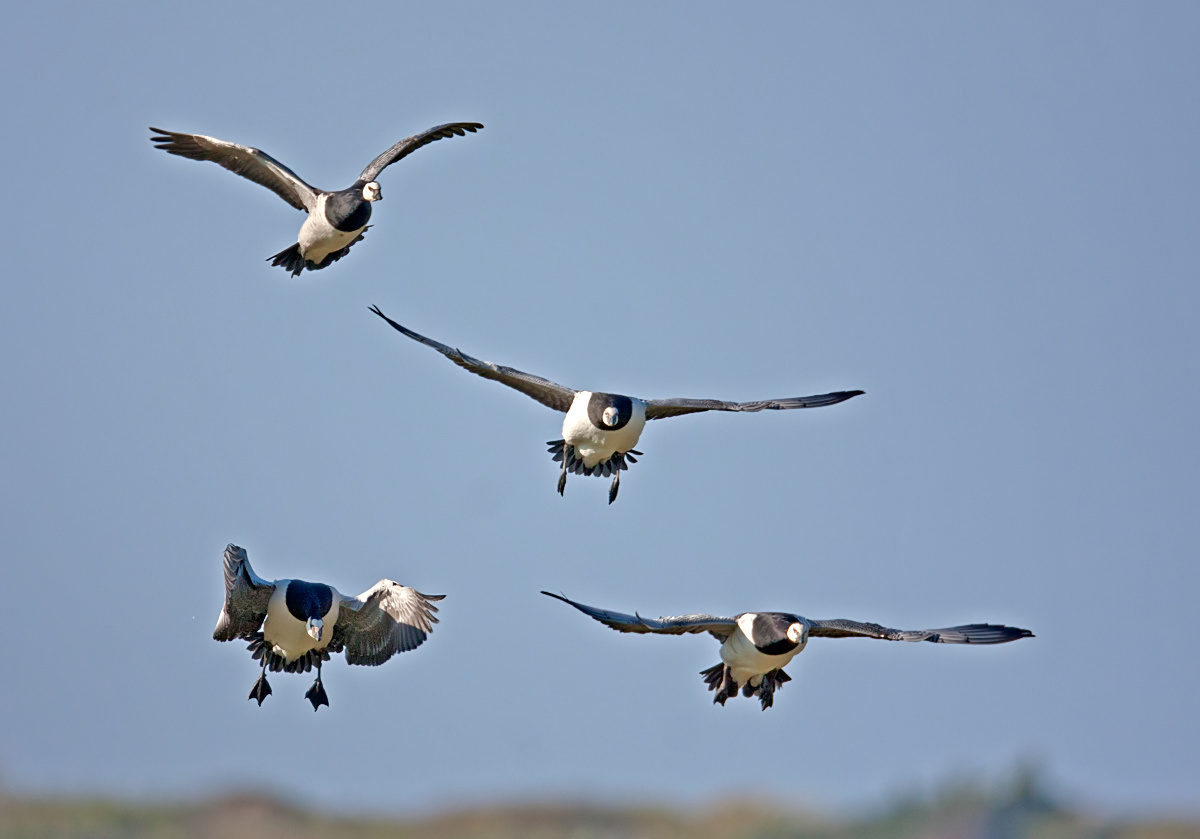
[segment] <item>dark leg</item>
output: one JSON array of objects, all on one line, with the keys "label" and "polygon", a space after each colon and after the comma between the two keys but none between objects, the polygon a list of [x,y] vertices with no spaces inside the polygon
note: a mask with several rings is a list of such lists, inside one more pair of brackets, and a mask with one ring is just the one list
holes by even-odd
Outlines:
[{"label": "dark leg", "polygon": [[773,705],[773,696],[776,686],[773,672],[767,674],[763,677],[763,681],[758,693],[761,703],[762,710],[765,710]]},{"label": "dark leg", "polygon": [[560,496],[564,495],[568,472],[567,463],[568,460],[566,448],[566,444],[564,442],[564,446],[562,462],[563,463],[561,472],[557,487]]},{"label": "dark leg", "polygon": [[316,662],[317,670],[318,671],[316,680],[306,693],[305,698],[309,699],[313,706],[315,713],[321,705],[329,706],[328,699],[321,680],[321,660],[318,658]]},{"label": "dark leg", "polygon": [[732,698],[737,696],[739,689],[738,684],[733,680],[731,669],[727,665],[723,667],[722,681],[713,702],[724,705],[727,699]]},{"label": "dark leg", "polygon": [[620,475],[620,471],[615,471],[612,483],[611,484],[609,494],[609,504],[611,504],[615,501],[619,489]]},{"label": "dark leg", "polygon": [[267,696],[271,694],[272,690],[265,676],[267,664],[267,659],[264,655],[262,670],[260,677],[253,686],[248,698],[257,700],[259,707]]},{"label": "dark leg", "polygon": [[716,691],[713,702],[723,705],[728,698],[735,697],[738,692],[738,684],[732,680],[730,667],[722,663],[702,671],[701,674],[710,691]]},{"label": "dark leg", "polygon": [[781,668],[765,675],[762,684],[757,692],[762,704],[762,711],[773,705],[773,695],[775,691],[781,687],[783,683],[792,680]]}]

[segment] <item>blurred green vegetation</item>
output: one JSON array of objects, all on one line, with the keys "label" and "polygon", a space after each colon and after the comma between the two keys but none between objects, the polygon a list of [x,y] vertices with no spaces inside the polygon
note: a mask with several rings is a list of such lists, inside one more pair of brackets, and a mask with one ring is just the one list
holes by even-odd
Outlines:
[{"label": "blurred green vegetation", "polygon": [[258,839],[601,839],[964,839],[1200,839],[1200,822],[1105,819],[1081,813],[1058,804],[1042,790],[1033,773],[1021,771],[999,791],[968,784],[950,787],[931,797],[916,796],[896,801],[868,817],[837,819],[808,814],[765,802],[736,801],[692,812],[667,808],[552,804],[485,807],[452,811],[424,818],[353,818],[319,814],[265,795],[235,795],[195,804],[158,805],[0,796],[0,839]]}]

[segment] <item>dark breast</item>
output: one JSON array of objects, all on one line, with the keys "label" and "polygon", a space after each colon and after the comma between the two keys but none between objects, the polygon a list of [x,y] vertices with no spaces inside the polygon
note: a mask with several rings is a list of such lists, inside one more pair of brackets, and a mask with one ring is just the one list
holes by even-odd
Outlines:
[{"label": "dark breast", "polygon": [[[632,413],[632,400],[626,396],[603,393],[592,393],[588,406],[588,419],[596,427],[603,430],[616,430],[624,427],[630,420]],[[617,423],[612,426],[606,426],[602,419],[603,412],[610,406],[616,408],[618,415]]]},{"label": "dark breast", "polygon": [[335,228],[344,232],[351,232],[365,227],[371,216],[371,204],[362,198],[361,185],[329,194],[325,206],[325,218]]},{"label": "dark breast", "polygon": [[796,616],[779,613],[761,613],[756,615],[752,625],[751,640],[759,651],[767,655],[781,655],[795,650],[798,645],[787,637],[788,626],[799,621]]},{"label": "dark breast", "polygon": [[285,597],[287,607],[290,614],[299,621],[305,622],[310,618],[321,618],[330,611],[332,604],[332,589],[327,585],[296,580],[292,580],[288,585]]}]

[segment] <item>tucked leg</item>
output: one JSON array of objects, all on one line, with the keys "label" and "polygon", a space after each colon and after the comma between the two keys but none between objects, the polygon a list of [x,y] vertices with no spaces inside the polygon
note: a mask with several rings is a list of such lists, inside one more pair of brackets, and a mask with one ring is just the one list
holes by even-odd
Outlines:
[{"label": "tucked leg", "polygon": [[737,695],[739,688],[738,684],[733,680],[730,668],[722,663],[702,671],[701,674],[710,691],[716,691],[713,702],[723,705],[726,700]]},{"label": "tucked leg", "polygon": [[723,669],[722,680],[721,685],[713,702],[718,702],[723,706],[726,700],[737,696],[739,690],[739,686],[732,676],[731,668],[726,665]]},{"label": "tucked leg", "polygon": [[756,693],[759,697],[762,705],[762,711],[773,705],[773,694],[783,683],[792,680],[781,668],[766,674],[763,678],[762,684]]},{"label": "tucked leg", "polygon": [[773,695],[776,685],[773,672],[764,676],[762,684],[757,693],[761,703],[762,711],[773,705]]},{"label": "tucked leg", "polygon": [[323,686],[321,678],[321,661],[318,657],[316,664],[317,668],[317,678],[313,684],[306,693],[305,697],[312,703],[315,713],[321,705],[329,706],[328,698]]}]

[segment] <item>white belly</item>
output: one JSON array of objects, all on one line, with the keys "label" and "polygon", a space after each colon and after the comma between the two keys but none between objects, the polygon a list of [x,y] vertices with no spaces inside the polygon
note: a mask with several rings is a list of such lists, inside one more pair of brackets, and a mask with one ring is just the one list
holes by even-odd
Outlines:
[{"label": "white belly", "polygon": [[350,232],[341,231],[330,225],[325,216],[325,203],[328,196],[320,195],[314,208],[308,215],[299,232],[297,239],[301,256],[308,260],[318,264],[331,253],[343,249],[356,239],[364,228],[359,228]]},{"label": "white belly", "polygon": [[740,629],[735,631],[720,649],[720,656],[723,662],[730,666],[733,678],[739,685],[749,682],[756,688],[761,682],[761,677],[767,673],[786,666],[803,649],[803,645],[781,655],[767,655],[758,650]]},{"label": "white belly", "polygon": [[330,612],[323,620],[322,640],[318,642],[307,632],[306,623],[298,620],[289,613],[285,600],[286,586],[277,585],[269,603],[263,631],[264,639],[274,645],[274,651],[289,662],[314,649],[323,649],[330,641],[339,610],[339,596],[335,591]]},{"label": "white belly", "polygon": [[627,452],[636,445],[646,424],[645,402],[632,397],[632,415],[625,427],[612,431],[605,431],[594,426],[588,418],[588,404],[592,392],[582,391],[577,393],[564,419],[562,428],[563,440],[575,447],[577,454],[586,466],[590,467],[608,459],[617,452]]}]

